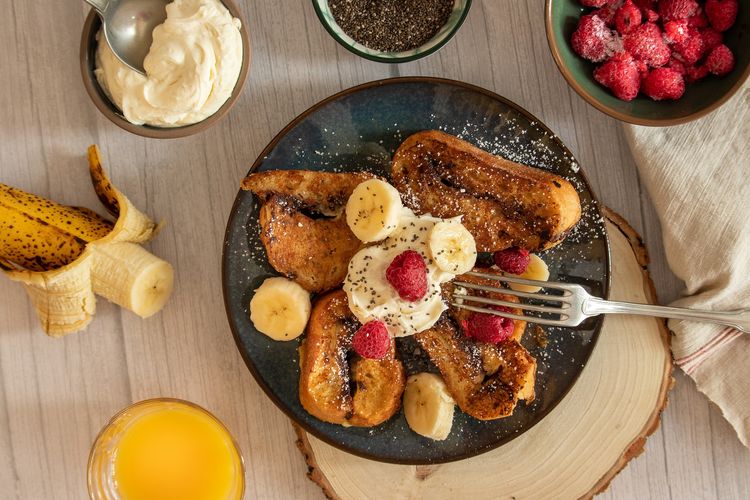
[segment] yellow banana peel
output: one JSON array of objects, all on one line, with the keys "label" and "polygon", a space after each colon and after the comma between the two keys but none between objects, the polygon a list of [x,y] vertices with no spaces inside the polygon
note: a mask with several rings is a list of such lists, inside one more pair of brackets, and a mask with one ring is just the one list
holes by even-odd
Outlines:
[{"label": "yellow banana peel", "polygon": [[0,270],[13,280],[23,284],[35,308],[44,330],[49,336],[61,336],[84,329],[91,321],[96,310],[96,294],[101,296],[146,318],[162,309],[171,294],[173,283],[173,270],[170,264],[142,248],[140,244],[149,241],[158,232],[159,226],[135,207],[125,195],[113,186],[102,167],[98,148],[94,145],[88,148],[89,169],[95,191],[107,210],[116,219],[113,224],[89,209],[62,206],[33,195],[0,184],[0,230],[17,221],[23,222],[24,231],[13,236],[6,232],[0,233]]}]

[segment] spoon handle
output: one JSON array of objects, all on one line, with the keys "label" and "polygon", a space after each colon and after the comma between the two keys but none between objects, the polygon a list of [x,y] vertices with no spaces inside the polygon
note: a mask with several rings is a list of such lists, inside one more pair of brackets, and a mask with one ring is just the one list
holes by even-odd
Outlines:
[{"label": "spoon handle", "polygon": [[107,8],[111,2],[108,0],[83,0],[92,6],[96,10],[101,14],[106,13]]}]

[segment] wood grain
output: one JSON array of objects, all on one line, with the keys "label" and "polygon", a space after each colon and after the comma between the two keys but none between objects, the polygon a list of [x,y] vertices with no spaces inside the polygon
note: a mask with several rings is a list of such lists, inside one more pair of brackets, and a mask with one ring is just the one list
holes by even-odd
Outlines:
[{"label": "wood grain", "polygon": [[[89,446],[99,428],[120,408],[135,400],[161,395],[187,398],[207,407],[224,420],[237,437],[248,462],[248,498],[321,498],[320,490],[304,477],[306,467],[294,445],[295,438],[282,413],[263,396],[237,354],[224,314],[220,290],[220,253],[224,227],[240,180],[263,147],[292,118],[322,98],[356,84],[396,75],[435,75],[482,85],[521,104],[555,130],[577,156],[602,201],[625,217],[644,236],[652,257],[652,273],[662,301],[673,299],[681,288],[669,271],[661,249],[658,223],[643,192],[618,123],[593,109],[568,88],[549,55],[541,23],[543,2],[536,0],[476,0],[464,27],[446,48],[424,60],[396,67],[361,60],[336,44],[319,24],[309,1],[241,0],[252,42],[254,59],[243,95],[226,120],[200,136],[158,142],[126,134],[99,115],[83,89],[78,68],[78,43],[87,7],[73,1],[5,0],[0,32],[0,181],[62,202],[98,208],[86,174],[85,149],[92,142],[100,145],[113,180],[139,208],[169,224],[149,248],[176,266],[176,293],[163,313],[145,321],[100,300],[97,317],[87,331],[58,341],[44,336],[21,286],[0,279],[0,496],[4,499],[80,499],[86,496],[85,467]],[[647,450],[616,478],[603,498],[744,498],[750,486],[750,452],[741,446],[714,406],[710,405],[687,378],[678,376],[662,428],[648,441]]]}]

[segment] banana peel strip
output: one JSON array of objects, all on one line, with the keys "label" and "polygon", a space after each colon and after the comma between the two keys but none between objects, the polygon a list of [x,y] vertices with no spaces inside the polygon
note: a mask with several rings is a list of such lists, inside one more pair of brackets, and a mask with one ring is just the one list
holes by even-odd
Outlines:
[{"label": "banana peel strip", "polygon": [[100,152],[96,144],[88,147],[88,158],[91,180],[98,197],[110,214],[117,219],[112,231],[99,241],[122,241],[136,243],[144,243],[153,238],[158,232],[159,226],[147,216],[133,206],[129,199],[112,184],[102,167]]},{"label": "banana peel strip", "polygon": [[[23,284],[35,308],[44,330],[49,336],[58,337],[84,329],[91,321],[96,311],[95,293],[144,317],[148,317],[162,308],[171,293],[173,274],[172,266],[142,248],[140,244],[148,241],[156,235],[160,227],[146,215],[133,206],[129,199],[112,185],[102,167],[98,147],[93,145],[88,148],[88,155],[91,179],[98,196],[106,208],[117,219],[110,233],[98,240],[90,242],[79,257],[71,263],[53,270],[40,272],[21,269],[3,261],[0,269],[12,280]],[[145,305],[140,297],[142,293],[150,293],[156,297]],[[149,279],[155,273],[159,279]]]}]

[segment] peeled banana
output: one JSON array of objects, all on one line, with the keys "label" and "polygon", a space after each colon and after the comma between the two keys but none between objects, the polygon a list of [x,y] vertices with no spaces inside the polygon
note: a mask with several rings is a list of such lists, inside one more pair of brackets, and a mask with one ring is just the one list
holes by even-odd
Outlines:
[{"label": "peeled banana", "polygon": [[347,224],[357,238],[366,243],[383,240],[396,230],[403,210],[403,205],[398,191],[390,184],[379,179],[370,179],[359,184],[354,190],[349,198],[345,209]]},{"label": "peeled banana", "polygon": [[403,405],[405,417],[410,428],[417,433],[434,440],[445,440],[451,432],[455,404],[447,389],[446,385],[440,376],[432,373],[422,372],[408,378],[403,397]]},{"label": "peeled banana", "polygon": [[93,268],[97,271],[91,274],[91,281],[94,292],[144,318],[150,317],[163,308],[171,294],[173,286],[173,271],[170,264],[152,254],[136,243],[115,241],[108,244],[98,246],[93,254]]},{"label": "peeled banana", "polygon": [[124,195],[112,185],[101,167],[98,148],[92,145],[88,152],[90,172],[96,192],[109,212],[117,219],[114,223],[85,208],[63,206],[40,197],[0,184],[0,267],[9,278],[24,285],[45,331],[52,336],[59,336],[81,330],[89,324],[95,312],[97,294],[146,318],[161,309],[171,294],[173,283],[173,271],[171,265],[137,245],[155,236],[158,227],[151,219],[136,209]]},{"label": "peeled banana", "polygon": [[477,252],[475,240],[469,231],[458,220],[438,221],[430,231],[429,240],[429,247],[432,259],[441,270],[454,274],[461,274],[471,271],[476,262]]},{"label": "peeled banana", "polygon": [[273,339],[283,341],[292,340],[301,335],[304,331],[310,316],[311,308],[310,294],[295,282],[282,277],[273,277],[265,280],[256,291],[250,303],[250,317],[256,329]]}]

